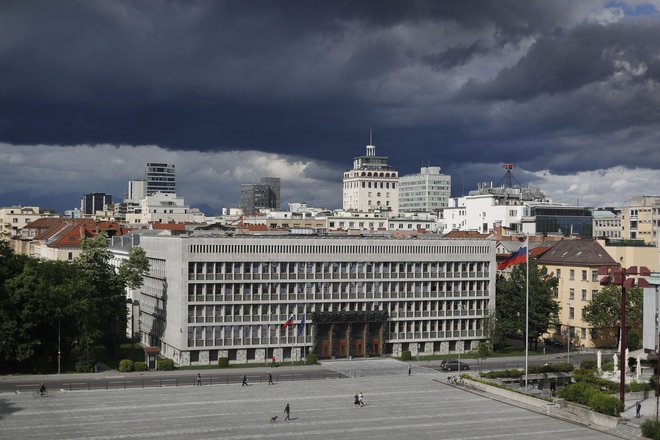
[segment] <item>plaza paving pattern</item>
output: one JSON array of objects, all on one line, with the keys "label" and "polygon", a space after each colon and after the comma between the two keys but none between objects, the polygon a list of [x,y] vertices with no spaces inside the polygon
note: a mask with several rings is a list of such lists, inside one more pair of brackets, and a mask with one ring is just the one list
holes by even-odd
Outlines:
[{"label": "plaza paving pattern", "polygon": [[[243,387],[238,384],[229,385],[170,387],[143,389],[78,391],[68,392],[52,390],[48,398],[33,398],[31,394],[0,394],[0,439],[131,439],[167,438],[174,439],[277,439],[281,438],[328,439],[398,439],[404,437],[412,439],[599,439],[618,438],[605,433],[538,414],[533,412],[438,382],[446,375],[413,366],[413,374],[408,377],[407,364],[388,359],[379,360],[330,362],[323,365],[335,371],[354,372],[350,378],[277,383],[273,385],[259,384]],[[364,392],[366,407],[354,407],[353,397],[356,392]],[[283,409],[288,402],[291,406],[291,421],[284,421]],[[271,422],[272,416],[278,416],[278,422]]]}]

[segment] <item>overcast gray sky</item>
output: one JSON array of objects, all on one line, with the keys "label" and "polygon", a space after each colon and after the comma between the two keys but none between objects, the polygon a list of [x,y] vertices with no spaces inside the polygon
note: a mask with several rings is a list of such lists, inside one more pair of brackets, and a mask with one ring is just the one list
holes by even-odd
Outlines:
[{"label": "overcast gray sky", "polygon": [[210,215],[222,207],[238,205],[239,184],[268,176],[282,177],[282,201],[301,201],[330,208],[341,207],[341,173],[352,166],[352,158],[363,153],[372,126],[378,154],[386,155],[401,174],[416,172],[422,164],[436,165],[452,176],[454,196],[474,188],[479,181],[500,181],[503,162],[513,162],[518,181],[536,183],[555,200],[593,206],[624,204],[630,195],[660,194],[660,14],[658,1],[283,1],[27,1],[0,2],[0,205],[37,203],[61,209],[78,205],[82,192],[108,192],[121,199],[128,179],[141,176],[145,161],[168,161],[176,164],[178,192]]}]

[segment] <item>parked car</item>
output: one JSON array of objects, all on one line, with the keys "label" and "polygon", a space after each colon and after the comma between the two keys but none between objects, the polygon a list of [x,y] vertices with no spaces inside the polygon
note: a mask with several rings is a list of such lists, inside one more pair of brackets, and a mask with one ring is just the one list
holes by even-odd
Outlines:
[{"label": "parked car", "polygon": [[444,371],[451,371],[466,370],[470,370],[469,365],[460,361],[456,359],[452,359],[450,360],[443,360],[441,363],[440,368]]}]

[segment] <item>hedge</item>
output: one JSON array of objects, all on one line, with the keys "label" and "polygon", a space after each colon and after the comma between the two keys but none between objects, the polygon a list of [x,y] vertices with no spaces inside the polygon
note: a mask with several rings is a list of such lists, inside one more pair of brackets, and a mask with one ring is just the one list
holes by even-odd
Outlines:
[{"label": "hedge", "polygon": [[656,422],[656,421],[652,419],[648,419],[642,423],[641,427],[642,435],[647,438],[654,440],[660,440],[660,422]]},{"label": "hedge", "polygon": [[596,370],[597,368],[597,361],[593,360],[583,360],[580,364],[580,369],[589,370]]},{"label": "hedge", "polygon": [[406,351],[402,351],[401,356],[401,360],[404,361],[408,361],[412,359],[411,351],[407,350]]},{"label": "hedge", "polygon": [[311,353],[307,355],[306,363],[309,365],[313,365],[317,363],[318,358],[316,354],[315,353]]},{"label": "hedge", "polygon": [[137,361],[138,362],[134,362],[134,370],[137,371],[145,371],[146,369],[146,364],[145,362]]},{"label": "hedge", "polygon": [[167,371],[174,370],[174,364],[173,360],[165,358],[158,358],[157,361],[157,369]]},{"label": "hedge", "polygon": [[481,377],[491,378],[519,378],[524,375],[524,371],[516,369],[510,369],[505,370],[498,370],[485,373],[481,373]]},{"label": "hedge", "polygon": [[219,357],[218,360],[218,367],[221,368],[227,368],[229,365],[229,359],[225,357]]},{"label": "hedge", "polygon": [[599,390],[596,386],[586,382],[580,382],[568,386],[558,391],[558,396],[564,398],[569,401],[589,406],[596,412],[611,416],[619,416],[621,407],[619,399]]},{"label": "hedge", "polygon": [[134,363],[132,360],[128,359],[122,359],[119,363],[118,371],[123,372],[129,372],[134,371]]}]

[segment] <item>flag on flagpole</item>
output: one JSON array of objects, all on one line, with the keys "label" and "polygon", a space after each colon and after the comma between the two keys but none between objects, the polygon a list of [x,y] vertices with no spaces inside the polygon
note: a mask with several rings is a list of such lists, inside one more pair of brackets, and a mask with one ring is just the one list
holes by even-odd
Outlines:
[{"label": "flag on flagpole", "polygon": [[294,314],[291,314],[287,321],[282,325],[282,329],[286,329],[289,326],[294,324]]},{"label": "flag on flagpole", "polygon": [[305,315],[304,313],[300,323],[298,324],[297,329],[297,336],[303,334],[305,326]]},{"label": "flag on flagpole", "polygon": [[497,266],[497,270],[503,270],[511,266],[519,264],[526,263],[527,262],[528,248],[528,240],[526,240],[517,251],[510,256],[510,257],[503,261]]}]

